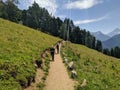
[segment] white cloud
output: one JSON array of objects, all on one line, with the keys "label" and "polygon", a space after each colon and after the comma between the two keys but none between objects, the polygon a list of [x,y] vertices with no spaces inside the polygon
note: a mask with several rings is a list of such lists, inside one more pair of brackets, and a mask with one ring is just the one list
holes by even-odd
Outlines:
[{"label": "white cloud", "polygon": [[93,19],[82,20],[74,21],[75,26],[76,25],[85,24],[96,22],[109,18],[109,16],[107,15],[104,16],[99,18]]},{"label": "white cloud", "polygon": [[54,15],[56,12],[58,6],[57,5],[55,0],[35,0],[41,7],[45,7],[48,11]]},{"label": "white cloud", "polygon": [[19,7],[23,8],[21,9],[26,9],[34,3],[34,1],[36,1],[36,3],[38,3],[40,7],[42,7],[46,8],[49,12],[50,14],[51,12],[54,16],[58,7],[56,1],[56,0],[20,0],[20,4]]},{"label": "white cloud", "polygon": [[98,4],[103,3],[103,0],[78,0],[76,1],[70,2],[66,4],[65,5],[66,8],[69,9],[87,9],[92,7]]}]

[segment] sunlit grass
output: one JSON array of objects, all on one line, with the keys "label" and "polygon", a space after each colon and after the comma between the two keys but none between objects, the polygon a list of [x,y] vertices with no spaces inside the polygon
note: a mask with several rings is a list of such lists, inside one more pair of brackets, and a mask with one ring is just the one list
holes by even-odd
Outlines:
[{"label": "sunlit grass", "polygon": [[[40,59],[40,55],[44,49],[49,48],[51,45],[56,43],[60,39],[43,33],[39,31],[31,29],[31,28],[26,27],[22,25],[16,24],[6,20],[0,19],[0,87],[1,85],[0,89],[7,90],[11,90],[15,88],[15,90],[16,90],[16,86],[17,84],[19,90],[22,87],[18,84],[20,83],[23,84],[23,87],[27,86],[26,84],[28,83],[28,79],[33,78],[34,78],[36,74],[36,70],[34,64],[35,60]],[[15,83],[14,85],[11,83]]]},{"label": "sunlit grass", "polygon": [[[77,77],[76,79],[79,83],[78,88],[77,86],[76,90],[120,90],[120,61],[119,59],[108,56],[105,55],[94,50],[88,48],[82,45],[73,44],[69,43],[69,45],[68,43],[66,47],[66,45],[62,48],[62,52],[65,52],[66,54],[66,59],[67,57],[69,61],[74,61],[74,68],[77,72]],[[80,86],[82,83],[85,78],[87,80],[87,84],[86,86],[81,88]]]}]

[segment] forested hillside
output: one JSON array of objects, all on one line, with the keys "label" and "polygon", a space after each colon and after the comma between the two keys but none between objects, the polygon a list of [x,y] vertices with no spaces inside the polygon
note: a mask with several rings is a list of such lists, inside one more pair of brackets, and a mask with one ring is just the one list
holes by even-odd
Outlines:
[{"label": "forested hillside", "polygon": [[[50,14],[49,13],[45,8],[41,8],[34,0],[34,2],[31,7],[30,5],[29,8],[25,10],[20,10],[17,6],[18,3],[19,5],[19,0],[7,0],[4,2],[1,0],[0,3],[0,17],[11,21],[14,22],[30,27],[36,29],[36,30],[44,32],[48,34],[62,38],[62,39],[71,41],[71,42],[84,45],[88,47],[96,50],[108,55],[113,56],[119,58],[118,55],[116,55],[117,52],[120,52],[120,50],[119,50],[116,52],[115,53],[115,55],[112,55],[111,51],[106,48],[103,47],[101,41],[96,39],[95,37],[90,34],[89,30],[83,29],[79,27],[74,25],[73,21],[69,18],[64,18],[66,19],[62,20],[58,17],[55,17]],[[109,43],[108,47],[110,45]],[[115,49],[115,47],[112,48]]]},{"label": "forested hillside", "polygon": [[[74,43],[77,43],[85,45],[90,48],[97,49],[95,50],[102,51],[102,46],[101,41],[97,41],[95,37],[90,34],[90,32],[84,29],[82,29],[74,25],[73,21],[68,18],[66,18],[63,20],[62,21],[59,17],[55,17],[48,13],[48,11],[44,8],[39,7],[39,5],[35,2],[26,10],[21,10],[14,4],[16,0],[11,1],[7,0],[7,2],[0,2],[0,17],[7,19],[14,22],[19,23],[24,25],[38,30],[44,32],[61,38],[65,40],[69,40]],[[100,47],[100,49],[97,48]]]},{"label": "forested hillside", "polygon": [[6,20],[0,19],[0,90],[14,90],[12,89],[18,90],[23,89],[20,87],[26,87],[31,81],[29,80],[34,80],[34,79],[36,75],[36,71],[35,64],[34,66],[36,60],[41,60],[41,55],[42,51],[51,46],[51,45],[56,43],[59,39],[54,37],[35,30],[18,24],[16,24]]}]

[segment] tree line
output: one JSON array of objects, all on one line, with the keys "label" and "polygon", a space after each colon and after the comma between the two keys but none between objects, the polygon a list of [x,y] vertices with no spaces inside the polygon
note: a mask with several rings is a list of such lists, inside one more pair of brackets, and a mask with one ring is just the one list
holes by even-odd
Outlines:
[{"label": "tree line", "polygon": [[[90,32],[85,29],[82,29],[77,26],[74,25],[73,21],[68,18],[66,18],[63,20],[62,21],[59,17],[55,17],[50,14],[49,13],[45,8],[41,8],[35,1],[27,10],[20,10],[17,6],[18,2],[19,4],[18,0],[8,0],[5,2],[4,2],[1,0],[0,3],[0,17],[14,22],[19,23],[24,25],[49,34],[52,35],[59,37],[65,40],[68,40],[74,43],[82,44],[88,47],[96,50],[100,52],[103,52],[104,54],[109,53],[106,51],[108,51],[107,49],[103,49],[102,46],[102,42],[100,40],[96,40],[96,38],[90,34]],[[106,55],[110,55],[112,56],[114,55],[108,54]],[[117,57],[116,55],[113,56]],[[119,48],[118,50],[120,51]],[[113,53],[115,53],[114,51]]]},{"label": "tree line", "polygon": [[115,57],[120,58],[120,47],[116,46],[116,47],[110,49],[110,50],[107,48],[103,49],[103,53],[107,55]]}]

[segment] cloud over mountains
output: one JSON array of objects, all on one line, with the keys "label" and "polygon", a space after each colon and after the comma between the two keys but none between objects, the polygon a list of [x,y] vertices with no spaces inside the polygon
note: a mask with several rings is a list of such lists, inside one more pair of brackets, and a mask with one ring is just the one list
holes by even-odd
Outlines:
[{"label": "cloud over mountains", "polygon": [[74,21],[74,24],[77,25],[90,23],[96,22],[109,18],[109,15],[105,15],[105,16],[98,18],[92,19],[80,20]]},{"label": "cloud over mountains", "polygon": [[78,1],[73,1],[66,4],[65,5],[66,8],[69,9],[87,9],[92,7],[98,4],[103,3],[103,0],[76,0]]}]

